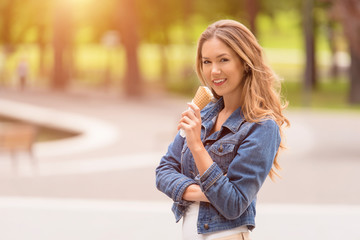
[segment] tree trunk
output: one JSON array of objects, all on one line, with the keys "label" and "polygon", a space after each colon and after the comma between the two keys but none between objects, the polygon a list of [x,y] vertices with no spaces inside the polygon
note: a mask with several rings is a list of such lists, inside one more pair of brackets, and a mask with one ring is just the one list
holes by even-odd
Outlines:
[{"label": "tree trunk", "polygon": [[163,44],[162,43],[159,47],[161,63],[161,84],[164,86],[166,86],[167,80],[169,73],[168,61],[166,52],[167,48],[167,45]]},{"label": "tree trunk", "polygon": [[53,90],[57,90],[64,91],[68,87],[70,78],[70,67],[71,61],[69,53],[68,53],[71,36],[71,29],[70,31],[71,23],[71,14],[69,10],[70,9],[66,9],[65,2],[58,0],[55,5],[54,20],[54,34],[53,38],[54,57],[53,76],[51,86]]},{"label": "tree trunk", "polygon": [[191,15],[193,12],[194,4],[193,0],[184,0],[182,1],[183,11],[183,27],[185,28],[184,35],[184,41],[186,45],[190,45],[192,44],[191,35],[191,31],[190,31],[192,26],[190,20]]},{"label": "tree trunk", "polygon": [[247,11],[247,16],[250,27],[251,32],[256,36],[257,36],[256,20],[259,10],[259,5],[258,0],[246,0],[245,4]]},{"label": "tree trunk", "polygon": [[40,77],[41,78],[45,77],[46,73],[45,68],[45,51],[46,47],[45,34],[45,25],[41,24],[37,26],[38,32],[38,37],[37,42],[39,54],[39,73],[38,73]]},{"label": "tree trunk", "polygon": [[[3,45],[4,63],[7,63],[7,59],[15,52],[15,47],[12,41],[12,29],[11,27],[14,21],[14,17],[15,1],[11,0],[9,0],[4,3],[3,2],[0,14],[1,27],[0,28],[0,39]],[[9,79],[8,74],[4,65],[0,63],[0,83],[5,82]]]},{"label": "tree trunk", "polygon": [[360,104],[360,54],[352,48],[350,48],[351,61],[350,72],[350,85],[349,102],[352,104]]},{"label": "tree trunk", "polygon": [[124,82],[125,86],[125,94],[129,97],[134,97],[142,95],[142,81],[141,77],[140,72],[137,53],[139,42],[137,30],[137,18],[135,4],[134,0],[124,0],[119,2],[119,25],[123,43],[126,53],[126,65],[127,63],[125,78]]},{"label": "tree trunk", "polygon": [[305,41],[306,54],[305,63],[304,86],[304,90],[305,98],[304,100],[306,105],[309,105],[310,101],[310,95],[312,91],[316,86],[316,72],[315,51],[315,47],[314,24],[314,16],[313,14],[314,0],[305,0],[303,8],[303,18]]},{"label": "tree trunk", "polygon": [[9,0],[4,2],[7,2],[2,4],[5,6],[2,6],[2,11],[0,12],[1,16],[0,20],[2,21],[2,26],[0,29],[0,37],[2,41],[3,42],[5,55],[11,54],[14,50],[13,48],[12,35],[12,26],[14,22],[15,18],[14,15],[15,5],[15,1]]},{"label": "tree trunk", "polygon": [[335,80],[333,81],[337,81],[337,77],[339,76],[339,68],[337,59],[336,55],[338,51],[337,43],[336,38],[335,27],[333,21],[329,20],[328,24],[327,25],[328,32],[327,37],[329,43],[331,54],[331,59],[330,76]]}]

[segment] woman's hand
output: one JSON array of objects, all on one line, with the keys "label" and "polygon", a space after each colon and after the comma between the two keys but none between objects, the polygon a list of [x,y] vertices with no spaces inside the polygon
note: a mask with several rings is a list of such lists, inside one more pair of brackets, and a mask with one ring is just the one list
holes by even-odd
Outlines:
[{"label": "woman's hand", "polygon": [[184,112],[178,126],[178,130],[182,129],[186,132],[187,145],[191,152],[193,156],[198,170],[201,176],[213,163],[211,158],[204,146],[201,139],[201,122],[202,124],[200,110],[194,103],[188,103],[190,109]]},{"label": "woman's hand", "polygon": [[185,111],[182,113],[182,117],[178,125],[178,130],[182,129],[184,130],[186,134],[187,144],[190,150],[192,151],[200,147],[203,147],[201,139],[201,122],[202,124],[200,110],[194,103],[188,103],[189,109]]}]

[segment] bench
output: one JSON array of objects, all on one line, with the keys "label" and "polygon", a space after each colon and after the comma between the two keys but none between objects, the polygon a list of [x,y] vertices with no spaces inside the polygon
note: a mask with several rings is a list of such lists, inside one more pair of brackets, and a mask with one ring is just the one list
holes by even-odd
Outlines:
[{"label": "bench", "polygon": [[0,151],[10,153],[14,168],[15,170],[17,166],[16,154],[20,152],[27,152],[35,167],[36,163],[33,152],[33,145],[35,141],[37,133],[36,127],[32,125],[23,123],[9,123],[0,123]]}]

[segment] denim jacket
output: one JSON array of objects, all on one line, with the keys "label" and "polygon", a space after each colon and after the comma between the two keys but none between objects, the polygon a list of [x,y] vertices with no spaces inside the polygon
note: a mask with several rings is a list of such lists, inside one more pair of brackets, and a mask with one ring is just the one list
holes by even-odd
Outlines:
[{"label": "denim jacket", "polygon": [[234,228],[246,224],[251,231],[255,226],[255,209],[257,193],[268,175],[271,168],[281,140],[278,125],[272,119],[267,119],[258,123],[253,123],[245,121],[240,107],[226,120],[219,131],[210,134],[219,113],[224,107],[223,99],[221,98],[214,103],[208,104],[201,112],[202,119],[201,138],[204,145],[214,163],[200,177],[192,155],[187,145],[186,140],[178,134],[170,145],[166,154],[161,160],[156,170],[156,182],[157,188],[171,198],[174,202],[172,209],[178,222],[184,214],[187,208],[192,203],[182,199],[185,189],[192,184],[198,184],[211,203],[200,202],[200,206],[197,227],[198,233],[202,234]]}]

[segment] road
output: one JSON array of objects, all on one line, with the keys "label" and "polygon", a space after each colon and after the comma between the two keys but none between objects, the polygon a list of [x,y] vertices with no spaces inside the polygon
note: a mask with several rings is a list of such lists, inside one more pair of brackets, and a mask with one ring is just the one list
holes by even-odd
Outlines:
[{"label": "road", "polygon": [[[126,99],[113,94],[88,92],[54,93],[38,90],[31,90],[20,93],[14,90],[0,90],[0,113],[26,119],[48,125],[83,132],[79,137],[63,141],[36,144],[35,151],[38,166],[34,169],[25,153],[19,155],[19,167],[14,174],[8,154],[0,153],[0,224],[2,239],[145,239],[181,239],[181,224],[175,224],[170,210],[171,201],[155,189],[154,170],[176,132],[177,122],[189,99],[159,92],[151,93],[140,99]],[[275,182],[266,181],[258,197],[257,227],[253,233],[253,239],[331,239],[335,238],[360,239],[360,233],[354,231],[360,222],[360,190],[357,186],[360,177],[357,173],[360,169],[360,113],[343,111],[339,112],[305,109],[290,109],[286,113],[292,124],[286,131],[286,150],[280,155],[280,163],[283,169],[279,174],[283,177]]]}]

